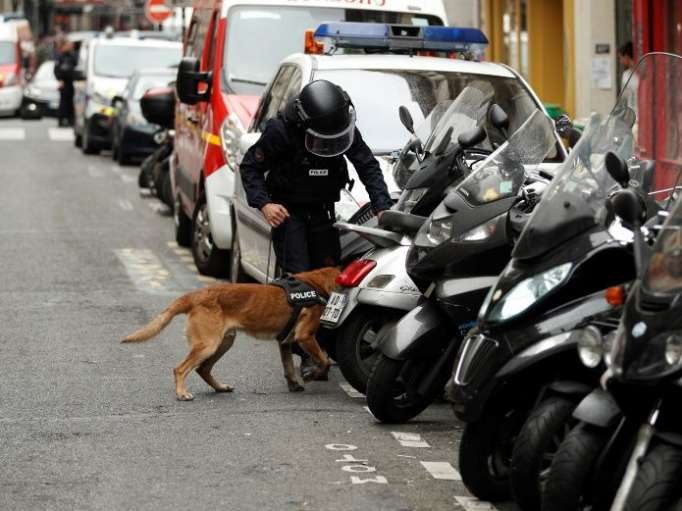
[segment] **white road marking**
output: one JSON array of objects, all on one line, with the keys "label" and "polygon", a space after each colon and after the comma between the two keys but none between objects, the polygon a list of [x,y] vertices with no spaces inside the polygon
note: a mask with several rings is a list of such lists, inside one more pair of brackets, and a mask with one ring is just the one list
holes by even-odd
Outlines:
[{"label": "white road marking", "polygon": [[125,248],[123,249],[115,250],[116,255],[124,266],[129,277],[138,289],[147,292],[163,292],[168,291],[167,287],[167,283],[170,273],[152,251],[148,249],[141,249]]},{"label": "white road marking", "polygon": [[393,436],[401,445],[405,447],[426,448],[431,447],[420,435],[415,433],[395,432],[390,432]]},{"label": "white road marking", "polygon": [[443,480],[461,481],[461,476],[457,470],[448,462],[429,462],[422,461],[420,462],[427,471],[431,474],[433,478]]},{"label": "white road marking", "polygon": [[151,202],[147,202],[148,207],[157,213],[162,212],[168,211],[168,207],[164,204],[158,201],[153,201]]},{"label": "white road marking", "polygon": [[198,275],[197,277],[199,281],[200,281],[204,283],[216,283],[219,281],[218,280],[212,277],[210,277],[202,275]]},{"label": "white road marking", "polygon": [[496,511],[496,509],[490,502],[480,501],[476,498],[470,497],[455,496],[456,502],[466,511]]},{"label": "white road marking", "polygon": [[118,199],[118,204],[121,209],[125,211],[131,211],[134,209],[132,203],[129,201],[125,199]]},{"label": "white road marking", "polygon": [[0,140],[10,141],[14,141],[25,140],[26,136],[25,129],[23,128],[0,128]]},{"label": "white road marking", "polygon": [[72,128],[60,128],[52,127],[54,128],[49,128],[48,133],[49,139],[52,141],[66,141],[70,142],[74,140],[74,133]]},{"label": "white road marking", "polygon": [[186,263],[193,263],[194,261],[192,256],[190,255],[182,255],[178,258],[182,261]]},{"label": "white road marking", "polygon": [[341,389],[345,391],[351,398],[363,398],[366,396],[365,395],[359,392],[350,385],[351,384],[345,383],[340,383],[339,385]]},{"label": "white road marking", "polygon": [[186,255],[189,251],[189,249],[187,248],[174,248],[173,251],[176,255],[181,256],[182,256]]},{"label": "white road marking", "polygon": [[167,241],[166,243],[168,247],[173,248],[177,248],[178,246],[177,242],[173,241]]},{"label": "white road marking", "polygon": [[191,264],[187,264],[186,267],[186,268],[192,272],[197,273],[198,273],[198,271],[195,265]]},{"label": "white road marking", "polygon": [[130,183],[137,182],[137,177],[125,174],[121,174],[121,180],[126,183]]}]

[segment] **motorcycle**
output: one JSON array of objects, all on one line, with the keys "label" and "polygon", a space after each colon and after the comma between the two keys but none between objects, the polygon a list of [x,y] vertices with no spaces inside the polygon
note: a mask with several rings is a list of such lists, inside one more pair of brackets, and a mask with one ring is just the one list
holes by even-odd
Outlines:
[{"label": "motorcycle", "polygon": [[[679,509],[680,501],[679,478],[682,473],[681,429],[677,411],[681,395],[678,382],[682,371],[682,342],[677,334],[679,326],[679,274],[675,264],[679,251],[679,236],[682,213],[679,201],[656,236],[657,224],[650,222],[641,227],[644,218],[641,198],[626,188],[610,199],[610,207],[624,222],[633,226],[636,267],[640,278],[633,286],[626,303],[619,327],[613,335],[603,336],[589,327],[583,330],[578,340],[578,352],[584,364],[593,366],[602,361],[607,368],[600,381],[601,385],[581,401],[572,416],[579,422],[568,434],[560,446],[552,463],[543,496],[543,510],[586,509],[636,510]],[[664,101],[673,97],[682,76],[682,58],[672,54],[652,53],[642,57],[636,67],[639,100],[643,105],[651,97],[662,105],[674,104]],[[612,155],[610,167],[613,175],[623,174],[625,163],[618,155]],[[640,143],[639,152],[647,152],[646,137],[642,136],[643,119],[639,123]],[[675,158],[663,155],[655,164],[665,169]],[[679,169],[671,190],[676,190],[680,175]],[[656,114],[664,117],[669,113],[665,111]],[[670,121],[676,123],[678,111]],[[648,246],[655,240],[653,252]]]},{"label": "motorcycle", "polygon": [[[322,325],[329,329],[337,329],[336,360],[344,377],[359,392],[365,393],[368,377],[377,355],[376,344],[378,334],[395,323],[401,316],[416,306],[422,295],[405,271],[405,259],[414,235],[428,215],[442,199],[444,188],[462,179],[469,171],[469,165],[484,158],[490,152],[481,147],[486,134],[475,126],[486,117],[494,93],[489,83],[476,81],[465,87],[455,100],[439,103],[415,131],[412,118],[407,109],[401,106],[400,118],[412,137],[401,152],[394,170],[394,177],[403,189],[397,204],[383,215],[379,228],[370,228],[349,223],[337,223],[336,227],[345,232],[354,232],[368,240],[375,247],[366,254],[346,267],[337,281],[338,285],[322,317]],[[500,130],[506,130],[509,119],[498,113],[490,121],[491,125]]]},{"label": "motorcycle", "polygon": [[529,116],[520,128],[482,162],[462,181],[448,188],[446,195],[417,233],[407,256],[406,267],[409,275],[426,298],[379,339],[381,353],[374,366],[367,385],[367,401],[372,414],[382,422],[405,422],[422,412],[443,390],[464,334],[470,329],[486,293],[509,258],[513,228],[509,219],[516,213],[532,206],[552,176],[540,167],[555,147],[555,157],[564,158],[552,121],[538,109]]},{"label": "motorcycle", "polygon": [[605,296],[605,288],[632,281],[635,277],[632,249],[632,232],[617,219],[605,223],[597,218],[607,196],[632,182],[652,217],[660,208],[648,195],[654,180],[653,162],[631,162],[633,169],[617,183],[605,172],[605,155],[613,148],[626,159],[632,156],[629,112],[617,108],[605,123],[596,115],[591,120],[580,142],[571,152],[545,193],[516,243],[510,261],[489,293],[479,313],[478,322],[463,342],[447,392],[456,415],[466,422],[459,452],[459,464],[464,484],[479,498],[492,501],[508,499],[511,490],[522,509],[539,509],[542,478],[557,447],[555,440],[565,434],[564,428],[578,402],[590,391],[598,379],[599,373],[582,365],[575,350],[578,337],[570,333],[590,322],[604,334],[616,329],[619,316]]}]

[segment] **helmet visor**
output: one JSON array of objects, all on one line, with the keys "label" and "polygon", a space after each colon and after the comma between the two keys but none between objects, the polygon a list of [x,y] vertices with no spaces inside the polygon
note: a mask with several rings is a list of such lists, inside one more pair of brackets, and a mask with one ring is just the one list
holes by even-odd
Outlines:
[{"label": "helmet visor", "polygon": [[354,140],[356,115],[354,109],[350,108],[349,124],[341,132],[330,134],[324,134],[311,128],[307,128],[305,136],[305,143],[306,149],[311,153],[323,157],[332,157],[340,155],[346,152],[351,146]]}]

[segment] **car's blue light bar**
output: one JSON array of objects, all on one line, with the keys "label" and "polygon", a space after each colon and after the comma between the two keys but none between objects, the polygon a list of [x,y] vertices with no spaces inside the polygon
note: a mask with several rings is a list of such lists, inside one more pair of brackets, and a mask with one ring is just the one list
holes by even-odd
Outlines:
[{"label": "car's blue light bar", "polygon": [[374,23],[346,22],[331,22],[320,25],[314,35],[315,39],[330,39],[334,47],[401,52],[432,51],[459,52],[466,52],[473,49],[479,49],[488,44],[488,40],[480,29],[454,27],[397,25]]}]

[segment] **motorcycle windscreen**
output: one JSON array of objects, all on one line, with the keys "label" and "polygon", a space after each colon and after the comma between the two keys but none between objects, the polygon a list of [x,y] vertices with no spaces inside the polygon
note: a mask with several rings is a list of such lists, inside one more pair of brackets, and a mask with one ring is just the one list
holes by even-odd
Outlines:
[{"label": "motorcycle windscreen", "polygon": [[457,187],[459,194],[471,205],[475,207],[483,205],[506,198],[515,196],[524,182],[527,172],[540,165],[554,147],[556,140],[553,122],[541,110],[536,110],[528,118],[520,128],[510,136],[509,140],[492,154]]},{"label": "motorcycle windscreen", "polygon": [[[530,259],[540,256],[569,239],[597,226],[603,225],[606,215],[605,199],[621,187],[607,171],[605,165],[605,157],[608,152],[613,152],[630,163],[633,158],[648,159],[655,155],[656,151],[651,142],[652,118],[659,115],[669,115],[653,105],[672,104],[676,115],[670,119],[679,128],[680,99],[664,99],[663,96],[676,94],[682,84],[680,80],[680,58],[669,54],[656,53],[643,56],[630,76],[609,116],[605,118],[599,114],[592,115],[579,142],[559,169],[517,242],[511,256],[518,259]],[[660,185],[659,173],[663,172],[663,164],[657,160],[655,182]],[[654,104],[650,100],[654,91],[658,95]]]}]

